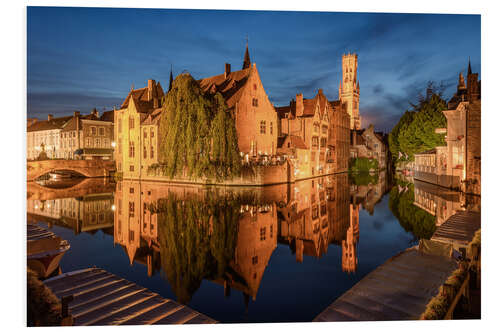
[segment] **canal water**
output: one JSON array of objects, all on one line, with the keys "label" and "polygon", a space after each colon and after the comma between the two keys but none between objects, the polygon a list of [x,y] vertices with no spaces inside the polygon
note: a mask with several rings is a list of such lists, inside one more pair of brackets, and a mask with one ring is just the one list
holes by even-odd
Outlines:
[{"label": "canal water", "polygon": [[[391,257],[432,233],[435,226],[435,217],[413,203],[415,193],[413,184],[394,180],[382,173],[376,175],[361,175],[354,177],[342,174],[302,181],[289,185],[243,188],[224,188],[170,185],[165,183],[125,180],[115,183],[107,179],[88,179],[58,183],[28,183],[28,222],[46,227],[69,242],[71,247],[60,262],[62,273],[95,266],[134,282],[168,298],[176,300],[214,319],[224,323],[291,322],[310,321],[336,299],[371,271]],[[421,215],[419,221],[414,218],[417,213]]]}]

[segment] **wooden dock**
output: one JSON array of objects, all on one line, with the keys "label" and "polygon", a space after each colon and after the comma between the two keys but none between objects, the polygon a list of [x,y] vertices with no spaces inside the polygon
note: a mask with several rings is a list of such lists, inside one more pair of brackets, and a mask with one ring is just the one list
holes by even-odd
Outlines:
[{"label": "wooden dock", "polygon": [[60,299],[65,296],[73,295],[73,300],[68,303],[69,313],[73,316],[73,326],[102,325],[136,325],[159,324],[193,324],[216,323],[216,321],[170,299],[166,299],[151,291],[99,268],[89,268],[63,274],[43,281],[46,286]]},{"label": "wooden dock", "polygon": [[448,277],[458,266],[455,260],[449,257],[421,253],[416,246],[406,250],[390,259],[367,275],[352,288],[341,296],[313,320],[317,322],[332,321],[372,321],[395,320],[417,320],[424,311],[430,299],[438,293],[440,287]]},{"label": "wooden dock", "polygon": [[451,244],[457,249],[460,247],[466,247],[472,240],[476,231],[481,228],[481,215],[479,212],[465,211],[459,211],[453,215],[440,226],[436,230],[431,240]]}]

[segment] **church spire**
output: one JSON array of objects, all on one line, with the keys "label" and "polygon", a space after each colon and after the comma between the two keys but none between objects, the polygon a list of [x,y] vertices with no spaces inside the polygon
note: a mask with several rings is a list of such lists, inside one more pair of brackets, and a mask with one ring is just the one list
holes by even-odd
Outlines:
[{"label": "church spire", "polygon": [[171,91],[173,80],[172,65],[171,64],[170,79],[168,91],[169,93],[170,89]]},{"label": "church spire", "polygon": [[248,47],[248,35],[246,38],[246,49],[244,57],[244,60],[242,68],[243,69],[249,68],[251,64],[250,59]]},{"label": "church spire", "polygon": [[470,59],[470,58],[469,56],[468,71],[467,76],[471,75],[472,73]]}]

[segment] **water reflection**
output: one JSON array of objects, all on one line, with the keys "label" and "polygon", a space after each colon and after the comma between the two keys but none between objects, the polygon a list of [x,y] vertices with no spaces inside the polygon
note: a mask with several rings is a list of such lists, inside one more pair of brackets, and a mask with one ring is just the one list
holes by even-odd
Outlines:
[{"label": "water reflection", "polygon": [[[120,274],[130,279],[125,270],[133,271],[144,266],[147,276],[154,280],[159,276],[167,282],[178,301],[188,305],[206,280],[222,287],[220,292],[229,298],[234,294],[242,295],[246,308],[251,300],[256,301],[265,275],[269,273],[270,261],[280,252],[278,262],[284,261],[282,251],[277,251],[278,247],[288,248],[297,265],[310,265],[307,258],[320,259],[327,257],[344,275],[355,276],[359,270],[360,216],[366,214],[373,215],[376,206],[391,187],[390,179],[383,173],[378,174],[350,176],[343,174],[312,179],[293,184],[250,188],[182,186],[146,181],[124,180],[114,184],[106,180],[87,179],[63,186],[44,187],[35,183],[28,185],[28,223],[45,222],[49,225],[71,229],[75,235],[96,233],[99,229],[112,237],[115,248],[124,248],[119,256],[127,258],[129,268],[119,268]],[[72,267],[83,268],[96,263],[85,254],[85,249],[74,244],[82,241],[74,239],[72,248],[63,260],[73,260]],[[365,264],[372,262],[380,264],[388,255],[372,259],[365,253],[363,275],[372,267]],[[105,252],[100,262],[106,262],[107,268],[113,270],[118,265],[111,255],[107,262]],[[361,278],[357,275],[353,281],[339,284],[339,288],[345,288]],[[331,296],[325,294],[325,302],[331,302]],[[345,291],[339,289],[335,294]],[[71,257],[71,253],[79,254]]]},{"label": "water reflection", "polygon": [[299,182],[290,186],[283,185],[260,188],[207,188],[170,185],[144,181],[124,180],[117,184],[114,202],[116,208],[115,215],[114,242],[124,247],[131,265],[137,262],[146,265],[149,277],[162,270],[180,302],[188,303],[204,279],[210,280],[224,286],[224,294],[229,295],[232,289],[243,292],[246,301],[250,297],[255,301],[263,275],[277,244],[288,244],[298,263],[304,262],[304,255],[319,258],[327,252],[331,243],[342,247],[342,270],[346,272],[356,272],[358,260],[356,248],[359,240],[359,210],[361,206],[372,213],[374,206],[388,189],[386,177],[382,174],[349,187],[348,176],[344,174]]}]

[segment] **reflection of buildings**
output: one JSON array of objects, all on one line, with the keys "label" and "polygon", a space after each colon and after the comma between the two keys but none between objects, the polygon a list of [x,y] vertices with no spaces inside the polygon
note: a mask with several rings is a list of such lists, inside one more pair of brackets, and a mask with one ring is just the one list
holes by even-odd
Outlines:
[{"label": "reflection of buildings", "polygon": [[[326,253],[330,244],[335,244],[342,248],[342,267],[344,272],[355,272],[357,267],[357,246],[359,239],[359,212],[360,204],[352,203],[347,173],[298,182],[291,186],[285,185],[272,186],[261,188],[216,188],[177,186],[154,182],[125,180],[118,183],[115,196],[115,216],[114,241],[124,247],[131,264],[139,263],[146,265],[149,277],[166,268],[164,258],[178,258],[170,252],[176,250],[165,245],[168,220],[152,207],[175,194],[175,203],[182,205],[192,199],[202,204],[197,208],[204,210],[211,205],[202,205],[208,192],[219,196],[239,194],[247,204],[238,204],[234,247],[226,247],[233,253],[223,253],[229,259],[224,263],[223,273],[212,277],[203,277],[224,286],[226,296],[233,290],[242,291],[247,302],[251,298],[255,300],[265,271],[278,242],[289,245],[299,262],[304,261],[304,255],[318,258]],[[377,184],[372,186],[370,191],[382,195],[386,190]],[[190,263],[184,263],[178,268],[172,265],[171,269],[180,269],[189,267]],[[207,208],[207,214],[212,214]]]},{"label": "reflection of buildings", "polygon": [[415,199],[413,204],[418,207],[426,211],[436,217],[436,226],[440,226],[444,222],[451,216],[458,211],[463,209],[462,207],[464,196],[459,193],[431,184],[415,180],[414,185],[414,193]]},{"label": "reflection of buildings", "polygon": [[27,200],[27,205],[28,221],[38,222],[39,221],[70,228],[74,230],[75,234],[83,232],[91,232],[112,227],[114,222],[112,209],[113,203],[113,193],[101,193],[99,194],[86,195],[82,197],[68,198],[61,198],[49,200]]},{"label": "reflection of buildings", "polygon": [[388,136],[382,132],[375,132],[372,124],[367,129],[355,130],[351,131],[351,135],[350,158],[374,158],[378,160],[380,170],[386,169],[388,157],[388,142],[387,140]]},{"label": "reflection of buildings", "polygon": [[359,240],[359,205],[350,204],[350,216],[349,227],[347,231],[346,236],[344,240],[342,240],[342,269],[344,272],[353,273],[356,271],[358,262],[357,253],[357,244]]},{"label": "reflection of buildings", "polygon": [[356,185],[356,178],[350,186],[350,192],[352,197],[355,204],[362,204],[363,208],[371,214],[373,214],[375,205],[380,201],[385,194],[390,188],[389,180],[385,172],[378,172],[380,173],[371,175],[371,177],[374,177],[375,181],[364,184]]}]

